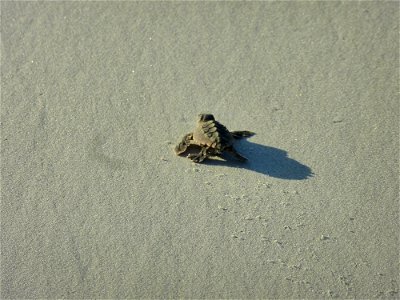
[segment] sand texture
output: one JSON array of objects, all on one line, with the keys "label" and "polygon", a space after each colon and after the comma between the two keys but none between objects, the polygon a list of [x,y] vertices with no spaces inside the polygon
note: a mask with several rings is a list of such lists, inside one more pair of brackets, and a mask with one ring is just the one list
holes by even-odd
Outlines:
[{"label": "sand texture", "polygon": [[[269,298],[399,298],[399,5],[395,2],[9,2],[1,1],[1,298],[234,298],[238,299]],[[173,148],[184,134],[193,130],[197,113],[210,112],[231,130],[250,130],[258,133],[253,137],[239,142],[236,148],[250,160],[243,165],[227,157],[198,165],[175,155]]]}]

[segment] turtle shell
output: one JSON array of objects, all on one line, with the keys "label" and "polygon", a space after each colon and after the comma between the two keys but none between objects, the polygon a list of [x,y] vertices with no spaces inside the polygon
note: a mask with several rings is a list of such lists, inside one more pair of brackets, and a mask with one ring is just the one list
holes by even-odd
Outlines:
[{"label": "turtle shell", "polygon": [[231,146],[233,142],[233,137],[226,127],[220,123],[214,120],[204,121],[206,122],[200,121],[193,133],[193,139],[195,143],[201,146],[207,146],[214,149],[218,151],[223,151],[227,147]]}]

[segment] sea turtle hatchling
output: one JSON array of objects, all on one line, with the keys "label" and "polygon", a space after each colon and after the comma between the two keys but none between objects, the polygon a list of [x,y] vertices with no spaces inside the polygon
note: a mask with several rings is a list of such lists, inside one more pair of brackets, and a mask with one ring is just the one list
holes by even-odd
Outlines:
[{"label": "sea turtle hatchling", "polygon": [[200,151],[195,154],[193,153],[188,155],[188,158],[197,163],[200,163],[210,156],[220,156],[225,151],[229,153],[242,162],[246,161],[247,159],[237,152],[233,146],[235,139],[250,137],[254,135],[255,133],[248,131],[234,131],[230,132],[227,128],[216,120],[212,114],[199,114],[197,125],[194,131],[185,135],[180,143],[174,148],[177,155],[182,154],[187,151],[189,146],[194,145],[200,147]]}]

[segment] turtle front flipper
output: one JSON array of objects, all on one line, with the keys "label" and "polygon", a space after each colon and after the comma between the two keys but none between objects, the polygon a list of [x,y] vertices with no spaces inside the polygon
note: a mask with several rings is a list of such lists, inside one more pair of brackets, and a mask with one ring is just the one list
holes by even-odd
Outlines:
[{"label": "turtle front flipper", "polygon": [[209,155],[207,151],[207,147],[202,147],[199,153],[197,154],[189,154],[188,157],[190,159],[194,162],[196,163],[200,163],[204,161]]},{"label": "turtle front flipper", "polygon": [[238,160],[242,162],[246,162],[248,159],[237,152],[235,148],[232,145],[231,147],[225,148],[225,151],[232,155],[233,156]]},{"label": "turtle front flipper", "polygon": [[185,152],[190,144],[192,143],[193,139],[193,133],[189,133],[185,135],[182,140],[175,148],[175,152],[178,156],[179,155]]},{"label": "turtle front flipper", "polygon": [[247,138],[252,136],[256,134],[255,133],[250,131],[234,131],[230,133],[232,134],[231,135],[236,139]]}]

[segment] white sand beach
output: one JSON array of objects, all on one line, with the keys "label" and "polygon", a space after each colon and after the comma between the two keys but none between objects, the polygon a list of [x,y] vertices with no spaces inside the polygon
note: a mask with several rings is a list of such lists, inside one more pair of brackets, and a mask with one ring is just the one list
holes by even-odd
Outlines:
[{"label": "white sand beach", "polygon": [[[399,7],[397,2],[110,2],[15,2],[1,1],[1,299],[39,298],[58,299],[108,298],[261,299],[318,298],[399,299]],[[238,142],[235,147],[250,160],[241,164],[227,156],[227,160],[213,159],[199,165],[174,154],[174,147],[184,134],[193,130],[198,113],[211,113],[230,130],[254,130],[255,136]]]}]

